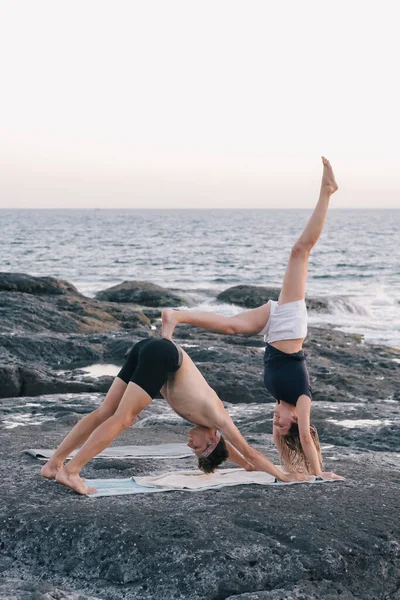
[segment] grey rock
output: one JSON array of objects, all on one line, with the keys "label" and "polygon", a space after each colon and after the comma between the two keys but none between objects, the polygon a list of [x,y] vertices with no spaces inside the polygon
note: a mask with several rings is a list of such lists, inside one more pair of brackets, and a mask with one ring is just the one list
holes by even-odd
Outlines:
[{"label": "grey rock", "polygon": [[143,314],[153,322],[161,318],[162,316],[162,312],[160,309],[152,308],[143,308],[142,310]]},{"label": "grey rock", "polygon": [[184,303],[184,299],[165,288],[149,282],[137,281],[125,281],[120,284],[99,292],[95,295],[98,300],[104,300],[113,302],[128,303],[133,303],[150,307],[178,306]]},{"label": "grey rock", "polygon": [[[110,380],[89,379],[71,372],[60,373],[61,368],[71,370],[99,362],[110,362],[121,366],[128,351],[137,340],[150,335],[159,335],[160,322],[154,321],[159,330],[151,333],[149,319],[135,306],[123,303],[94,300],[67,291],[60,295],[34,295],[18,292],[0,292],[0,311],[4,331],[0,336],[0,377],[5,384],[0,391],[0,396],[88,391],[106,391]],[[369,344],[363,344],[362,336],[344,334],[327,327],[321,328],[311,327],[305,345],[315,401],[351,402],[358,399],[400,399],[398,351]],[[227,402],[275,402],[263,385],[263,336],[224,336],[181,325],[176,330],[175,338],[178,343],[188,344],[187,351],[223,400]],[[236,286],[239,288],[249,290],[249,286]],[[394,439],[389,431],[387,439]],[[263,301],[258,297],[257,304]]]},{"label": "grey rock", "polygon": [[69,282],[51,277],[36,277],[24,273],[0,272],[0,291],[18,292],[41,295],[59,295],[69,293],[78,294],[77,289]]},{"label": "grey rock", "polygon": [[148,327],[150,322],[137,307],[123,307],[86,298],[79,295],[47,296],[34,296],[29,294],[17,292],[0,292],[0,316],[3,324],[2,331],[39,333],[45,331],[59,333],[86,333],[119,331],[121,327],[134,329],[139,325]]},{"label": "grey rock", "polygon": [[137,307],[90,299],[77,292],[76,288],[67,282],[49,277],[37,277],[15,273],[0,273],[0,317],[2,324],[0,341],[0,397],[54,393],[89,391],[104,391],[109,381],[86,381],[68,380],[60,373],[53,370],[88,365],[101,361],[106,351],[108,342],[121,335],[132,339],[132,332],[136,335],[136,340],[148,334],[151,322]]},{"label": "grey rock", "polygon": [[322,580],[324,581],[302,581],[293,586],[291,586],[287,589],[277,589],[269,591],[262,591],[231,596],[226,600],[355,600],[363,598],[354,595],[339,582],[335,583]]},{"label": "grey rock", "polygon": [[[206,600],[236,597],[265,600],[306,600],[378,600],[396,593],[400,568],[400,533],[397,515],[400,508],[400,471],[395,462],[387,463],[383,453],[338,453],[335,462],[327,460],[327,469],[345,473],[346,482],[310,486],[245,486],[198,493],[185,492],[92,499],[80,497],[66,489],[38,477],[39,463],[20,451],[28,446],[54,447],[70,429],[58,420],[50,423],[51,429],[32,426],[2,431],[3,443],[0,448],[0,552],[12,560],[12,569],[24,569],[26,579],[43,578],[49,586],[79,591],[82,595],[98,597],[104,600],[188,600]],[[127,477],[137,474],[194,467],[193,459],[171,461],[168,465],[156,461],[115,461],[91,461],[82,473],[86,478]],[[183,425],[146,427],[126,430],[120,444],[182,441],[187,430]],[[12,576],[10,563],[5,563],[3,577]],[[276,458],[267,445],[260,448],[271,459]]]},{"label": "grey rock", "polygon": [[84,595],[79,592],[67,591],[61,589],[39,581],[28,581],[16,578],[8,578],[0,582],[0,599],[3,600],[100,600],[100,598]]},{"label": "grey rock", "polygon": [[[270,300],[277,301],[280,293],[280,288],[274,288],[262,286],[242,285],[236,285],[220,293],[217,297],[219,301],[233,304],[251,309],[256,308],[266,303]],[[308,309],[318,312],[332,312],[337,306],[349,312],[366,314],[362,306],[357,305],[346,298],[342,296],[328,296],[326,297],[306,297],[306,304]]]},{"label": "grey rock", "polygon": [[280,288],[271,288],[262,286],[238,285],[229,288],[217,295],[217,299],[222,302],[231,303],[251,309],[256,308],[264,304],[270,300],[277,300],[280,292]]},{"label": "grey rock", "polygon": [[3,364],[0,363],[0,397],[12,397],[19,396],[22,388],[23,383],[21,375],[19,368],[15,365]]}]

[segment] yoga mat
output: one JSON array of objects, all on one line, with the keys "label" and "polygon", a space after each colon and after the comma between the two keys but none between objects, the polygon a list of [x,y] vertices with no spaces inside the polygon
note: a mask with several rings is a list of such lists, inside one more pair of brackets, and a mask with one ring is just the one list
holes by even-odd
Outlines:
[{"label": "yoga mat", "polygon": [[[194,456],[192,451],[188,448],[186,444],[178,443],[166,443],[166,444],[139,446],[110,446],[93,458],[116,458],[120,459],[133,458],[138,459],[155,458],[159,459],[176,458],[184,458]],[[48,460],[56,450],[52,449],[27,449],[22,451],[41,460]],[[71,458],[79,451],[77,450],[66,458]]]},{"label": "yoga mat", "polygon": [[206,474],[198,470],[192,470],[164,473],[157,476],[138,477],[121,479],[89,479],[84,481],[87,486],[96,488],[96,493],[89,495],[89,498],[109,496],[174,491],[203,491],[233,486],[254,484],[261,485],[290,485],[308,483],[324,483],[334,481],[315,477],[308,482],[291,482],[287,483],[278,481],[272,476],[264,472],[249,472],[243,469],[220,469],[214,473]]}]

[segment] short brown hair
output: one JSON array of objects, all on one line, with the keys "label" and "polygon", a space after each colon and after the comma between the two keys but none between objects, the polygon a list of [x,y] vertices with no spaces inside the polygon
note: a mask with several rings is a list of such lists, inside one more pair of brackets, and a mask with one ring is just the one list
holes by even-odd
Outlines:
[{"label": "short brown hair", "polygon": [[219,442],[212,453],[207,457],[200,457],[198,460],[198,467],[205,473],[211,473],[223,462],[227,460],[229,453],[224,439],[221,435]]}]

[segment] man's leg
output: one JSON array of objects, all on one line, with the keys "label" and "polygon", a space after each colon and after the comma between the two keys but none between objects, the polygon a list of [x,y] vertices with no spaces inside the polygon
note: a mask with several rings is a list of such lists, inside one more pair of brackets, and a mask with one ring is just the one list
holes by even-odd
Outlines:
[{"label": "man's leg", "polygon": [[94,457],[111,444],[114,439],[127,428],[133,424],[137,416],[152,400],[151,396],[135,383],[130,381],[115,413],[93,431],[89,438],[76,455],[72,458],[70,462],[59,471],[56,476],[56,481],[72,489],[81,494],[88,494],[92,493],[96,490],[85,485],[79,474],[82,467]]},{"label": "man's leg", "polygon": [[[179,353],[177,347],[172,343],[166,340],[150,338],[141,342],[134,347],[132,353],[139,347],[137,366],[128,384],[117,409],[114,414],[98,427],[94,431],[73,459],[56,474],[56,481],[69,487],[81,494],[89,494],[96,490],[87,487],[79,475],[81,468],[91,459],[111,444],[114,439],[123,431],[134,423],[135,419],[142,410],[151,403],[167,380],[168,374],[176,371],[179,367]],[[128,371],[124,366],[121,370],[119,376],[125,379]]]},{"label": "man's leg", "polygon": [[46,464],[41,468],[41,475],[46,478],[50,479],[54,479],[57,473],[62,467],[67,457],[76,449],[82,445],[96,428],[114,414],[127,387],[127,383],[117,377],[114,381],[105,398],[101,406],[82,418],[73,428],[60,445]]},{"label": "man's leg", "polygon": [[84,443],[95,429],[115,413],[126,389],[128,383],[137,367],[140,348],[147,344],[147,340],[142,340],[132,348],[126,360],[124,365],[115,379],[100,407],[96,409],[81,419],[74,427],[57,449],[50,459],[41,470],[41,475],[46,478],[53,479],[62,467],[67,457],[76,449]]},{"label": "man's leg", "polygon": [[319,200],[307,225],[297,242],[293,245],[285,274],[279,298],[279,304],[284,304],[305,298],[305,294],[308,269],[308,260],[312,248],[316,243],[322,231],[328,209],[330,197],[338,188],[334,176],[332,168],[328,160],[323,157],[322,160],[324,165]]}]

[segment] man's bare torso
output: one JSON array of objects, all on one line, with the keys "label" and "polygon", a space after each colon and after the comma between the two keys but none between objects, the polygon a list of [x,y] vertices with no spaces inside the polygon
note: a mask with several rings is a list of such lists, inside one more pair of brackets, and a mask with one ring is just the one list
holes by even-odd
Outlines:
[{"label": "man's bare torso", "polygon": [[180,348],[182,352],[183,358],[182,364],[176,372],[169,375],[168,380],[161,390],[163,396],[176,413],[189,422],[207,427],[218,427],[222,414],[226,412],[221,401],[215,392],[208,384],[193,362],[184,350]]}]

